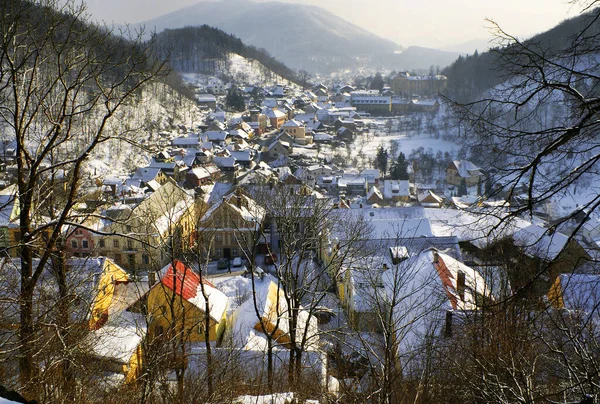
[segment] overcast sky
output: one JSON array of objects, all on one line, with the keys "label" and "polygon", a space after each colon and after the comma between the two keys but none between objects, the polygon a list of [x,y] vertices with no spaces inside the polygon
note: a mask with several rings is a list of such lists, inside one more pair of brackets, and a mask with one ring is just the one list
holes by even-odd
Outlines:
[{"label": "overcast sky", "polygon": [[[497,22],[508,32],[522,38],[547,30],[567,17],[576,15],[579,11],[578,7],[570,5],[568,0],[503,0],[499,1],[485,0],[284,0],[295,3],[316,5],[327,9],[345,19],[383,37],[390,39],[404,46],[413,45],[441,47],[477,39],[490,39],[489,25],[484,19],[489,18]],[[89,11],[95,19],[118,23],[127,22],[135,23],[144,21],[199,2],[199,0],[86,0]],[[222,0],[226,1],[243,1],[241,0]]]}]

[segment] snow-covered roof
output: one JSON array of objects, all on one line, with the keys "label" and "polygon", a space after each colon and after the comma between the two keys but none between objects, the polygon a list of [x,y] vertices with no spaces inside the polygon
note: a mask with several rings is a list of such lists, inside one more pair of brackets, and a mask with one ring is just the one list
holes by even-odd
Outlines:
[{"label": "snow-covered roof", "polygon": [[19,205],[16,197],[17,189],[16,184],[8,187],[0,191],[0,226],[16,226],[16,211],[15,207]]},{"label": "snow-covered roof", "polygon": [[228,135],[229,134],[225,131],[205,131],[202,136],[209,141],[213,142],[218,141],[218,142],[223,141],[225,140]]},{"label": "snow-covered roof", "polygon": [[478,176],[482,175],[481,169],[471,162],[466,160],[454,160],[452,163],[458,172],[458,175],[463,178],[468,178],[474,176]]},{"label": "snow-covered roof", "polygon": [[295,127],[293,128],[300,127],[304,127],[304,124],[295,119],[291,119],[287,121],[282,125],[282,128]]},{"label": "snow-covered roof", "polygon": [[235,212],[244,220],[250,222],[254,222],[257,227],[264,217],[265,213],[265,209],[254,201],[253,199],[242,193],[232,192],[227,195],[224,195],[222,200],[211,207],[204,215],[201,219],[201,222],[205,222],[209,221],[215,211],[224,204]]},{"label": "snow-covered roof", "polygon": [[374,196],[381,200],[383,200],[383,196],[381,192],[376,186],[372,186],[367,195],[367,200],[369,200]]},{"label": "snow-covered roof", "polygon": [[147,328],[147,321],[144,315],[127,311],[123,311],[110,317],[107,323],[100,328],[96,330],[91,331],[86,340],[92,353],[99,357],[112,359],[124,364],[128,363],[145,336]]},{"label": "snow-covered roof", "polygon": [[569,238],[560,232],[555,232],[532,223],[524,219],[509,217],[508,212],[497,209],[487,210],[481,210],[479,214],[453,209],[435,209],[425,208],[424,213],[430,219],[433,232],[437,236],[455,235],[462,241],[468,241],[479,247],[484,247],[504,237],[512,237],[517,245],[523,248],[524,252],[529,255],[549,260],[555,259],[568,243]]},{"label": "snow-covered roof", "polygon": [[[276,342],[285,344],[289,342],[289,327],[288,306],[282,291],[278,286],[276,278],[268,274],[262,279],[254,279],[255,287],[254,294],[250,293],[250,298],[241,305],[235,312],[233,318],[233,328],[234,341],[245,350],[254,350],[265,351],[267,347],[267,341],[256,313],[256,307],[269,333],[273,332]],[[308,338],[307,351],[316,349],[318,341],[318,329],[315,316],[309,320],[308,311],[301,309],[298,315],[298,321],[296,337],[299,342],[303,339],[304,329],[308,329]]]},{"label": "snow-covered roof", "polygon": [[268,108],[265,114],[268,118],[278,118],[287,117],[287,114],[286,114],[282,112],[277,109],[274,109]]},{"label": "snow-covered roof", "polygon": [[[376,208],[352,209],[342,214],[354,216],[354,220],[360,217],[371,225],[372,232],[364,237],[374,239],[388,239],[414,237],[433,237],[430,221],[426,218],[422,208],[418,207],[402,208],[395,208],[388,207],[384,208]],[[336,236],[343,240],[344,233]]]},{"label": "snow-covered roof", "polygon": [[236,162],[236,158],[229,156],[231,157],[214,157],[213,161],[218,167],[231,168],[235,167]]},{"label": "snow-covered roof", "polygon": [[159,173],[160,173],[161,169],[157,167],[144,167],[142,168],[138,168],[132,177],[134,179],[140,179],[142,182],[147,183],[152,180],[155,180]]}]

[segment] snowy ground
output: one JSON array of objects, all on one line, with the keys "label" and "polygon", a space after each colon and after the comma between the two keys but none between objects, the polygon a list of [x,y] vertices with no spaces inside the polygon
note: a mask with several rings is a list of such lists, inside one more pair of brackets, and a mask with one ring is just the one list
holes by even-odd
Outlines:
[{"label": "snowy ground", "polygon": [[[359,169],[366,168],[370,168],[370,163],[375,156],[378,148],[381,145],[389,151],[394,150],[393,143],[397,145],[395,149],[397,153],[401,151],[407,156],[413,151],[422,147],[425,150],[431,150],[434,155],[439,151],[443,153],[448,152],[453,158],[457,158],[460,145],[450,140],[446,140],[442,138],[435,138],[434,135],[422,130],[392,130],[389,134],[385,131],[380,129],[370,129],[365,133],[359,134],[354,141],[346,147],[325,145],[318,146],[314,144],[306,146],[294,145],[294,153],[296,154],[319,158],[330,157],[336,154],[341,155],[350,165],[356,162],[359,167],[350,167]],[[354,161],[356,157],[359,161]],[[390,155],[390,159],[394,158]]]}]

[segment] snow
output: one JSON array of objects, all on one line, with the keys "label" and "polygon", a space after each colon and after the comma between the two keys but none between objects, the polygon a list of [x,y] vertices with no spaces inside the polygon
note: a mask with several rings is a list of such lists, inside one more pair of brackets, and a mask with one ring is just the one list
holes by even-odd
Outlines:
[{"label": "snow", "polygon": [[[223,292],[214,287],[205,283],[204,286],[204,290],[209,300],[210,309],[209,312],[211,318],[215,321],[220,322],[227,308],[228,298]],[[188,300],[189,302],[197,307],[204,312],[206,312],[206,306],[204,297],[202,293],[201,285],[198,285],[196,295]]]},{"label": "snow", "polygon": [[132,356],[146,334],[147,324],[145,317],[141,314],[134,313],[126,311],[123,311],[117,315],[113,315],[105,325],[99,329],[91,332],[87,339],[90,345],[91,352],[100,357],[115,359],[122,363],[127,363]]},{"label": "snow", "polygon": [[20,403],[6,399],[7,398],[0,397],[0,404],[20,404]]},{"label": "snow", "polygon": [[523,219],[517,218],[508,218],[508,212],[500,209],[482,211],[478,214],[454,209],[440,209],[424,208],[425,216],[429,218],[433,233],[437,236],[456,236],[462,241],[469,241],[478,246],[483,247],[504,237],[512,236],[516,244],[522,247],[526,254],[549,260],[556,258],[566,245],[568,241],[568,237],[559,232],[552,233],[547,229]]},{"label": "snow", "polygon": [[235,404],[290,404],[295,402],[295,396],[293,392],[287,392],[285,393],[276,393],[268,395],[257,396],[253,396],[247,395],[237,397],[233,402]]}]

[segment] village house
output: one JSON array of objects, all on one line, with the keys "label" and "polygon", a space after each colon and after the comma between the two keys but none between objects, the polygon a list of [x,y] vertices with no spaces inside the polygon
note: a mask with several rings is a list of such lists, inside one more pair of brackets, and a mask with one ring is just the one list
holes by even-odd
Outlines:
[{"label": "village house", "polygon": [[221,201],[214,204],[200,219],[197,230],[198,238],[197,243],[205,247],[208,255],[213,259],[226,258],[231,259],[235,257],[246,257],[253,245],[258,230],[261,226],[265,215],[264,209],[260,206],[241,189],[238,188],[223,197]]},{"label": "village house", "polygon": [[202,210],[201,201],[195,202],[193,192],[189,193],[180,188],[173,180],[169,180],[156,191],[150,194],[141,202],[135,206],[117,205],[107,210],[106,214],[109,218],[100,229],[105,234],[94,234],[93,241],[95,254],[109,257],[117,264],[130,271],[135,271],[141,269],[147,270],[161,266],[173,256],[189,248],[199,211]]},{"label": "village house", "polygon": [[281,127],[286,133],[293,137],[295,143],[303,145],[312,143],[312,136],[307,136],[306,129],[304,124],[294,119],[290,119],[284,123]]},{"label": "village house", "polygon": [[468,187],[475,186],[484,179],[481,169],[468,160],[453,160],[446,170],[446,182],[449,184],[458,186],[464,183]]},{"label": "village house", "polygon": [[284,123],[286,122],[287,118],[287,114],[283,112],[276,108],[267,108],[265,112],[266,117],[270,120],[270,124],[273,128],[277,129],[281,128]]},{"label": "village house", "polygon": [[384,180],[383,189],[383,195],[384,199],[394,202],[408,202],[410,199],[410,185],[408,180]]},{"label": "village house", "polygon": [[279,139],[273,141],[270,145],[263,150],[262,154],[265,160],[269,161],[276,160],[282,157],[288,158],[293,151],[293,149],[289,142],[283,141]]},{"label": "village house", "polygon": [[160,270],[160,280],[152,285],[142,300],[136,305],[146,312],[151,320],[148,326],[150,338],[159,338],[174,334],[168,330],[185,330],[181,333],[184,344],[205,341],[205,316],[207,309],[204,295],[208,296],[209,325],[209,341],[220,341],[225,330],[226,322],[226,311],[228,304],[228,298],[206,279],[201,279],[197,273],[179,260],[174,260]]},{"label": "village house", "polygon": [[18,235],[19,229],[18,216],[20,211],[19,206],[19,201],[16,197],[17,188],[16,185],[12,185],[0,191],[0,249],[4,255],[9,255],[13,257],[18,256],[19,252],[16,247],[18,244]]},{"label": "village house", "polygon": [[218,181],[221,175],[220,169],[214,164],[205,165],[196,167],[189,170],[186,175],[186,185],[191,188],[195,188]]},{"label": "village house", "polygon": [[172,140],[171,144],[173,148],[178,149],[199,149],[201,141],[198,136],[194,134],[190,134],[190,135],[182,137],[178,137]]},{"label": "village house", "polygon": [[435,208],[441,208],[443,205],[444,199],[431,191],[430,189],[426,191],[418,193],[417,198],[420,205],[424,207]]},{"label": "village house", "polygon": [[[216,98],[214,94],[197,94],[196,96],[196,100],[199,106],[203,109],[212,110],[210,111],[215,111],[216,107]],[[221,90],[217,90],[217,92],[219,91]]]}]

